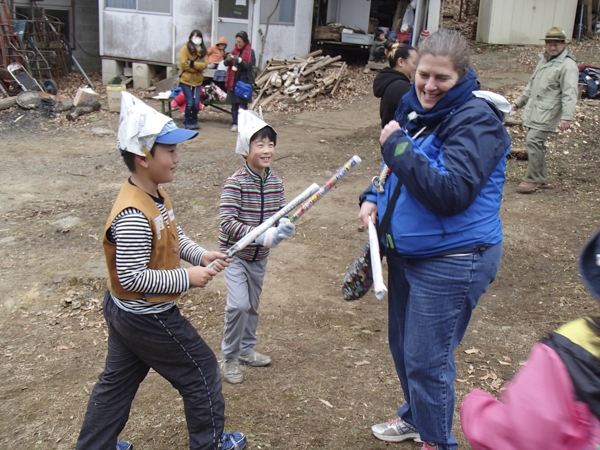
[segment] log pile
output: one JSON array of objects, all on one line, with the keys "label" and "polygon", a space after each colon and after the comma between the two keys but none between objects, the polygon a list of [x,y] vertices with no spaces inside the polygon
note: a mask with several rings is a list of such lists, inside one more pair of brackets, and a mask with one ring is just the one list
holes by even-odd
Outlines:
[{"label": "log pile", "polygon": [[348,68],[346,63],[341,61],[341,56],[321,56],[321,49],[303,57],[291,59],[282,59],[274,58],[268,61],[265,68],[255,81],[255,89],[259,92],[250,109],[265,108],[274,101],[284,101],[290,103],[299,104],[311,99],[315,99],[321,95],[333,95],[339,88],[341,81],[348,77]]}]

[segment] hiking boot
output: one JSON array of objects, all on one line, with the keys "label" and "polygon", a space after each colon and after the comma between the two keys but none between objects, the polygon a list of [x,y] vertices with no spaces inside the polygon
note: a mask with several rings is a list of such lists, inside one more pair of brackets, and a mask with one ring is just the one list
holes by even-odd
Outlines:
[{"label": "hiking boot", "polygon": [[238,432],[231,433],[223,432],[222,437],[222,445],[221,449],[226,450],[243,449],[246,445],[247,440],[246,436],[242,433]]},{"label": "hiking boot", "polygon": [[243,382],[244,376],[240,368],[239,363],[237,359],[226,359],[222,361],[221,370],[225,381],[231,384],[239,384]]},{"label": "hiking boot", "polygon": [[388,422],[374,425],[371,428],[373,435],[380,440],[388,442],[401,442],[407,440],[420,440],[420,436],[416,428],[408,423],[403,421],[401,418],[397,418]]},{"label": "hiking boot", "polygon": [[518,185],[517,192],[522,193],[530,193],[534,192],[539,188],[540,188],[543,183],[541,182],[529,182],[523,181]]},{"label": "hiking boot", "polygon": [[236,125],[232,125],[231,130],[231,132],[237,132],[238,130],[238,126]]},{"label": "hiking boot", "polygon": [[434,443],[430,442],[423,442],[423,445],[421,450],[436,450],[438,449],[438,445]]},{"label": "hiking boot", "polygon": [[116,444],[116,450],[133,450],[133,444],[127,441],[121,441]]},{"label": "hiking boot", "polygon": [[254,367],[263,367],[269,365],[271,361],[270,357],[259,353],[255,351],[251,354],[247,355],[239,355],[239,361],[241,364],[248,365]]}]

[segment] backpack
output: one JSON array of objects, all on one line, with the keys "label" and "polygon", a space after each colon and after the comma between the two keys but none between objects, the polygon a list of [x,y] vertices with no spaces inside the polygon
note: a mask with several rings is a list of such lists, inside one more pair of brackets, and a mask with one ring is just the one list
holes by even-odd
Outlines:
[{"label": "backpack", "polygon": [[587,88],[587,97],[592,99],[597,97],[599,89],[600,81],[600,69],[595,68],[591,67],[587,67],[580,72],[579,77],[579,82],[586,84]]}]

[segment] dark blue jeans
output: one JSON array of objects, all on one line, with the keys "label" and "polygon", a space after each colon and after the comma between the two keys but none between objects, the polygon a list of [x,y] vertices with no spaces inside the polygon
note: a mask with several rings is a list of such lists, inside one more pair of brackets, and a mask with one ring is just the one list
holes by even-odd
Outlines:
[{"label": "dark blue jeans", "polygon": [[200,97],[200,92],[201,86],[197,86],[193,87],[186,84],[180,83],[180,87],[181,87],[185,97],[186,103],[185,116],[183,122],[184,125],[194,125],[198,123],[198,117]]},{"label": "dark blue jeans", "polygon": [[112,300],[107,291],[102,309],[108,326],[108,352],[104,369],[90,396],[83,424],[76,448],[80,450],[114,450],[120,433],[125,426],[128,419],[132,402],[140,384],[152,368],[171,383],[182,395],[189,436],[189,448],[195,450],[215,450],[219,448],[224,425],[224,399],[222,393],[221,375],[215,355],[196,330],[181,314],[177,306],[161,314],[138,315],[122,310]]},{"label": "dark blue jeans", "polygon": [[454,450],[459,446],[452,432],[452,426],[455,403],[454,381],[456,374],[454,352],[464,336],[474,308],[497,274],[502,252],[502,243],[487,248],[483,251],[463,256],[442,257],[423,259],[405,259],[391,254],[387,255],[388,273],[389,344],[406,402],[397,412],[400,417],[417,428],[422,440],[437,443],[440,450]]},{"label": "dark blue jeans", "polygon": [[231,106],[232,124],[233,125],[237,125],[238,123],[239,108],[246,110],[248,109],[248,103],[237,103],[233,102]]}]

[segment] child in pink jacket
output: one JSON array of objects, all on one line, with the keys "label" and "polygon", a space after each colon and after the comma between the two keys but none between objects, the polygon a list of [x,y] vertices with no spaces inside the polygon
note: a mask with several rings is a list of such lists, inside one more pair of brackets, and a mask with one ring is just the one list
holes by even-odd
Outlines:
[{"label": "child in pink jacket", "polygon": [[[477,389],[470,392],[462,403],[460,410],[461,425],[465,435],[474,450],[599,450],[600,444],[600,314],[574,320],[562,326],[534,346],[525,365],[507,385],[499,400],[490,394]],[[600,301],[600,229],[583,247],[579,262],[579,270],[585,285],[596,298]]]}]

